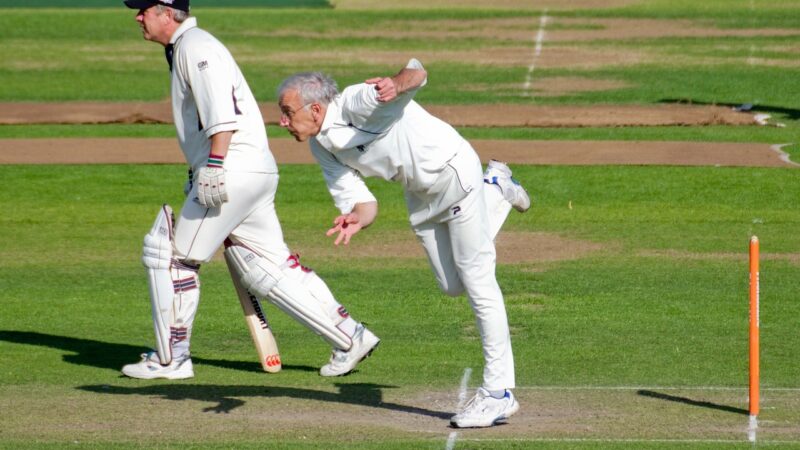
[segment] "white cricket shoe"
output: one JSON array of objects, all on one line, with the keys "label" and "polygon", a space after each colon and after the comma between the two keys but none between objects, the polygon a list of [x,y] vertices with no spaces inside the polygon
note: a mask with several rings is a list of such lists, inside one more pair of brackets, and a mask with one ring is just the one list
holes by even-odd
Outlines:
[{"label": "white cricket shoe", "polygon": [[194,375],[192,362],[188,354],[180,358],[174,358],[170,364],[166,365],[161,365],[157,352],[152,351],[141,355],[142,359],[140,362],[123,366],[122,373],[128,377],[140,379],[154,379],[158,378],[175,379],[181,379],[192,378]]},{"label": "white cricket shoe", "polygon": [[481,387],[472,399],[467,403],[462,411],[451,418],[451,426],[459,428],[482,427],[489,427],[508,418],[519,410],[519,404],[510,390],[506,390],[503,398],[499,399],[492,397],[488,391]]},{"label": "white cricket shoe", "polygon": [[334,348],[329,363],[324,366],[320,369],[320,375],[327,377],[341,376],[350,373],[356,366],[361,361],[368,357],[373,352],[380,342],[380,339],[367,329],[364,325],[359,323],[353,336],[353,343],[350,349],[346,351]]},{"label": "white cricket shoe", "polygon": [[505,199],[519,212],[526,212],[530,207],[531,203],[529,195],[519,182],[512,177],[512,173],[510,169],[505,163],[495,160],[490,160],[484,173],[484,183],[497,185],[500,189]]}]

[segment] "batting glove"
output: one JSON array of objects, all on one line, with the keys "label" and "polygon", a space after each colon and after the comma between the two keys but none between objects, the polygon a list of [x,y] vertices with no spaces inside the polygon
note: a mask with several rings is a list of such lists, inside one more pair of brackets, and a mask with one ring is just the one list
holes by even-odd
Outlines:
[{"label": "batting glove", "polygon": [[226,190],[223,165],[224,157],[212,154],[209,157],[207,165],[199,170],[197,180],[197,190],[198,202],[203,206],[207,208],[213,208],[218,207],[228,200],[228,196]]}]

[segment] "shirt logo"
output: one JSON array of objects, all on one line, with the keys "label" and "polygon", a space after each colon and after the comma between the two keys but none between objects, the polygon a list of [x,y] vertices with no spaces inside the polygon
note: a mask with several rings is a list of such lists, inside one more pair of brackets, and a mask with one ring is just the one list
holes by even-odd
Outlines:
[{"label": "shirt logo", "polygon": [[364,145],[358,145],[356,148],[360,153],[364,153],[366,150]]},{"label": "shirt logo", "polygon": [[456,207],[451,208],[452,213],[454,216],[459,214],[461,210],[460,206],[454,206]]},{"label": "shirt logo", "polygon": [[208,65],[207,61],[202,61],[196,65],[200,71],[202,71],[208,68]]}]

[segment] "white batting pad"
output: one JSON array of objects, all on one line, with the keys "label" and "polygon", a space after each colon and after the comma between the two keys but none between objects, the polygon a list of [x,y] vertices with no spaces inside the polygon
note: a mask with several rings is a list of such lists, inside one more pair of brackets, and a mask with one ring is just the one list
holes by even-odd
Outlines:
[{"label": "white batting pad", "polygon": [[150,231],[145,235],[144,240],[142,261],[145,267],[152,269],[169,269],[171,264],[173,253],[173,227],[174,217],[172,208],[168,205],[164,204],[159,212],[153,225]]},{"label": "white batting pad", "polygon": [[294,279],[306,287],[314,298],[319,302],[334,323],[339,324],[350,316],[347,310],[337,301],[325,282],[311,269],[301,265],[299,259],[299,255],[291,255],[281,268],[286,276]]},{"label": "white batting pad", "polygon": [[326,307],[295,274],[291,273],[292,268],[285,264],[281,267],[271,262],[250,249],[238,243],[234,243],[225,249],[230,261],[241,277],[242,284],[253,294],[268,299],[279,308],[300,322],[337,348],[345,350],[349,349],[352,343],[351,337],[335,326],[344,319],[336,320],[327,312]]},{"label": "white batting pad", "polygon": [[199,283],[197,275],[197,267],[186,265],[173,261],[172,241],[173,225],[172,209],[167,205],[163,205],[149,233],[145,236],[142,261],[146,268],[156,340],[156,346],[161,364],[170,364],[172,360],[172,344],[189,339],[192,324],[199,300]]}]

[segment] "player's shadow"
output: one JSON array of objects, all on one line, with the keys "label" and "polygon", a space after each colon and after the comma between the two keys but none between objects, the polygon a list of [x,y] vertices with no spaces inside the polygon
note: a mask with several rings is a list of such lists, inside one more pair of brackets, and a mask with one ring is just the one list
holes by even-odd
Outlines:
[{"label": "player's shadow", "polygon": [[[759,112],[777,114],[785,114],[789,119],[794,120],[800,119],[800,109],[782,107],[776,106],[757,104],[753,104],[751,107],[750,112]],[[742,104],[734,103],[707,102],[690,99],[660,99],[658,103],[678,104],[701,105],[710,105],[737,108],[743,106]]]},{"label": "player's shadow", "polygon": [[197,400],[216,404],[202,410],[206,412],[227,413],[244,404],[243,397],[278,398],[303,399],[324,402],[358,405],[432,417],[445,420],[450,418],[451,413],[436,411],[418,407],[383,401],[382,389],[393,387],[368,383],[336,384],[340,392],[329,392],[310,389],[278,386],[219,385],[181,384],[163,384],[139,387],[100,385],[81,386],[77,389],[101,394],[124,395],[156,396],[169,400]]},{"label": "player's shadow", "polygon": [[748,415],[749,411],[745,409],[724,405],[717,404],[706,401],[700,401],[684,397],[671,395],[659,392],[648,390],[638,390],[637,394],[641,396],[680,403],[698,407],[713,409],[737,414]]},{"label": "player's shadow", "polygon": [[[130,387],[103,385],[81,386],[77,389],[104,394],[158,396],[172,400],[198,400],[217,403],[203,410],[221,413],[226,413],[244,404],[240,397],[287,397],[368,406],[445,419],[450,417],[450,413],[383,401],[381,389],[392,387],[365,383],[337,384],[340,392],[334,393],[309,389],[274,386],[219,385],[186,384],[182,381],[173,383],[139,387]],[[137,346],[26,331],[0,330],[0,341],[53,348],[70,353],[62,356],[65,362],[117,371],[145,348]],[[263,373],[261,366],[256,362],[232,361],[201,358],[192,355],[193,363],[244,371]],[[317,372],[316,367],[284,365],[282,370],[309,371]]]},{"label": "player's shadow", "polygon": [[[139,346],[112,343],[88,339],[77,338],[25,331],[0,330],[0,341],[15,343],[48,347],[72,353],[62,355],[63,360],[70,363],[107,369],[118,370],[124,365],[135,361],[138,355],[150,350]],[[240,361],[222,360],[198,357],[193,354],[192,359],[194,363],[236,370],[251,372],[263,372],[260,364],[256,361]],[[316,368],[303,365],[282,365],[284,370],[311,372],[316,372]]]}]

